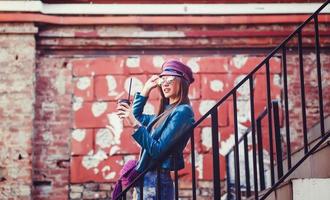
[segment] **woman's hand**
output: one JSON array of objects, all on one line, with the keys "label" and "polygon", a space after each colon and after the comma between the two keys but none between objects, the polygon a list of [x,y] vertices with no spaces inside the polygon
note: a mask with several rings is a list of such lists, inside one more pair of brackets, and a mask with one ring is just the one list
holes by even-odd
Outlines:
[{"label": "woman's hand", "polygon": [[131,107],[126,103],[122,102],[117,104],[117,112],[116,114],[120,117],[118,118],[123,119],[127,121],[130,126],[134,127],[139,124],[141,123],[137,120],[136,119],[132,113]]},{"label": "woman's hand", "polygon": [[144,86],[142,92],[141,90],[141,95],[146,96],[146,97],[149,96],[150,91],[154,88],[157,87],[158,83],[157,85],[157,79],[158,81],[159,77],[158,75],[152,75],[147,81]]}]

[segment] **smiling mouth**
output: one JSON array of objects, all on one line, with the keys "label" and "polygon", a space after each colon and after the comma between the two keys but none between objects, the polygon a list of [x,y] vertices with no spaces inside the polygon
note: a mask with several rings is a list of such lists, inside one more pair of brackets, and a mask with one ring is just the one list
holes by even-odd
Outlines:
[{"label": "smiling mouth", "polygon": [[163,88],[164,93],[167,93],[171,90],[169,88],[165,88],[164,90]]}]

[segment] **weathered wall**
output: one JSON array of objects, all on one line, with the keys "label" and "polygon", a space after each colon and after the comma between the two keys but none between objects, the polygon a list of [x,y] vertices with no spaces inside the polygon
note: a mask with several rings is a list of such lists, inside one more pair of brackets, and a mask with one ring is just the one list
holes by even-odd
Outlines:
[{"label": "weathered wall", "polygon": [[[9,164],[17,166],[11,174],[21,170],[29,169],[29,178],[24,179],[29,190],[23,190],[35,199],[101,199],[109,197],[115,180],[121,167],[126,160],[137,157],[139,149],[130,136],[131,130],[119,121],[114,114],[116,99],[123,95],[127,95],[129,77],[134,77],[133,93],[141,89],[144,81],[152,74],[159,73],[161,64],[168,58],[178,58],[190,66],[195,73],[196,81],[191,88],[190,95],[196,119],[200,118],[210,107],[250,71],[268,52],[267,48],[275,47],[287,32],[294,29],[294,25],[207,25],[155,26],[151,25],[139,26],[128,25],[76,26],[41,25],[37,34],[37,53],[36,70],[34,71],[34,55],[35,49],[33,36],[35,29],[26,25],[20,28],[13,24],[4,26],[12,26],[13,33],[1,36],[0,45],[2,52],[17,52],[18,59],[27,59],[16,67],[4,68],[5,78],[11,77],[10,70],[21,69],[16,74],[23,77],[24,82],[12,82],[24,90],[24,98],[18,98],[19,106],[23,105],[24,113],[11,104],[17,100],[6,99],[16,94],[11,83],[4,82],[0,116],[12,124],[16,118],[6,117],[13,113],[24,120],[16,120],[31,129],[26,136],[30,138],[20,146],[30,153],[13,156],[6,152],[1,154]],[[200,198],[210,196],[212,189],[212,162],[210,132],[210,120],[202,123],[195,131],[197,174],[199,189],[197,193]],[[224,156],[233,143],[233,116],[232,97],[220,109],[219,121],[221,178],[225,178]],[[288,56],[290,88],[290,108],[292,112],[291,118],[297,120],[300,114],[298,86],[299,80],[296,68],[297,62],[296,56]],[[238,91],[238,111],[239,129],[243,130],[249,123],[249,105],[247,88]],[[271,60],[271,70],[272,98],[282,99],[281,88],[281,65],[280,56]],[[255,77],[256,114],[263,110],[266,102],[265,70],[261,70]],[[185,152],[186,160],[186,169],[180,171],[182,178],[180,184],[182,188],[189,188],[191,183],[189,151],[188,147]],[[2,180],[0,189],[12,197],[18,199],[14,192],[9,193],[8,185],[18,183],[13,179],[8,179],[6,175],[9,168],[1,163]],[[322,63],[324,70],[324,90],[329,91],[329,52],[323,52]],[[153,113],[157,108],[157,95],[154,91],[146,108],[146,112]],[[306,74],[312,74],[313,54],[307,52],[305,63]],[[314,78],[306,78],[306,92],[315,96]],[[300,123],[292,122],[293,130],[293,140],[298,141]],[[314,101],[309,106],[313,115],[310,124],[318,117]],[[11,137],[18,131],[17,128],[4,131],[1,137]],[[113,133],[104,129],[106,123],[113,123],[116,127]],[[21,165],[17,165],[15,158],[28,158],[29,162]],[[322,45],[327,46],[330,41],[328,36],[321,38]],[[327,24],[321,24],[320,29],[323,35],[329,28]],[[14,34],[18,30],[31,30],[26,34],[18,36]],[[5,56],[1,53],[1,59],[12,64],[10,56]],[[4,148],[11,152],[16,149],[6,143]],[[189,196],[190,192],[186,189],[180,196]],[[325,106],[329,114],[329,102],[325,102]],[[8,129],[8,124],[1,125],[1,129]],[[264,136],[264,143],[267,147],[268,139]],[[313,38],[313,34],[308,33],[309,40]],[[35,132],[32,138],[32,126]],[[253,36],[247,33],[258,33]],[[29,40],[25,39],[29,33]],[[20,44],[23,48],[16,48]]]},{"label": "weathered wall", "polygon": [[35,40],[34,35],[38,29],[32,24],[0,24],[0,122],[0,199],[31,199],[32,183],[31,175],[32,173],[32,145],[33,127],[34,109],[33,105],[35,101]]}]

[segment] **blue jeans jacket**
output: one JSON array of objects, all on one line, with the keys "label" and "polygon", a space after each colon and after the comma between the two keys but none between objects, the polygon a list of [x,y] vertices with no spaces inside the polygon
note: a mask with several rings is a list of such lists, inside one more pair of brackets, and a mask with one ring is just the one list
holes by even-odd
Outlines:
[{"label": "blue jeans jacket", "polygon": [[139,93],[136,92],[132,107],[134,117],[144,126],[139,127],[132,135],[135,140],[142,148],[140,159],[138,164],[136,170],[141,172],[149,165],[152,160],[156,160],[166,152],[171,145],[180,137],[181,142],[174,148],[178,148],[177,154],[174,158],[171,154],[160,164],[161,168],[169,170],[182,169],[184,166],[183,151],[188,141],[191,134],[188,131],[195,122],[193,110],[190,105],[186,104],[178,105],[169,115],[164,121],[164,122],[155,129],[151,131],[151,126],[152,122],[155,118],[155,115],[151,115],[143,114],[143,109],[148,97],[143,96]]}]

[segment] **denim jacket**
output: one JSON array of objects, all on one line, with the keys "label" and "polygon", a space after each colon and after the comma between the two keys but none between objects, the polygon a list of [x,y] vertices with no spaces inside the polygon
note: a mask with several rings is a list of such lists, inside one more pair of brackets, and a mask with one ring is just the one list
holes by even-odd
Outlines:
[{"label": "denim jacket", "polygon": [[152,123],[155,118],[155,115],[151,115],[143,114],[144,106],[148,98],[136,92],[132,107],[133,114],[138,121],[142,124],[132,135],[135,140],[142,148],[139,162],[136,169],[137,171],[142,172],[150,163],[152,161],[157,159],[166,152],[172,143],[176,142],[177,138],[180,138],[181,142],[174,148],[179,148],[175,157],[172,154],[166,157],[165,159],[160,165],[161,169],[172,170],[185,168],[184,167],[183,151],[188,141],[191,134],[188,130],[194,123],[194,114],[190,105],[186,104],[178,105],[166,118],[163,123],[153,130],[151,130]]}]

